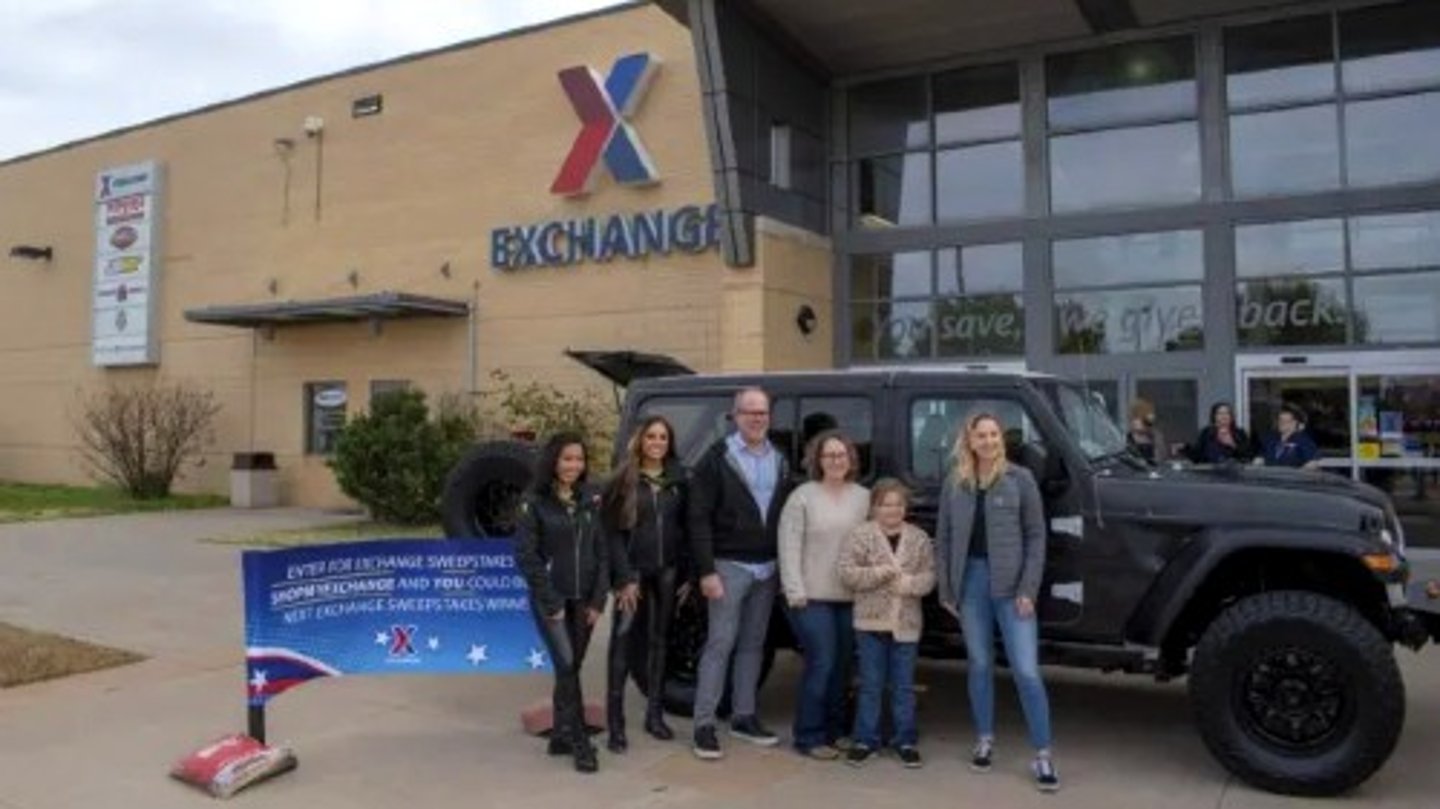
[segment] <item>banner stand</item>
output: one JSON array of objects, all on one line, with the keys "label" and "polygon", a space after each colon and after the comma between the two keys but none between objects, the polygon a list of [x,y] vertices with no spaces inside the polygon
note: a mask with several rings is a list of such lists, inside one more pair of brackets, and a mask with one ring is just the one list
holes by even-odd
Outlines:
[{"label": "banner stand", "polygon": [[247,727],[249,736],[262,744],[266,742],[265,706],[248,706],[248,716]]}]

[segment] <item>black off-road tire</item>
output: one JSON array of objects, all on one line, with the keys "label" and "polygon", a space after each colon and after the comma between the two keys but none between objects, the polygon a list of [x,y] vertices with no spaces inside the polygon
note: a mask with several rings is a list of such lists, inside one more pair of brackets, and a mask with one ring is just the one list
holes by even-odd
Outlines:
[{"label": "black off-road tire", "polygon": [[513,536],[516,512],[521,495],[531,482],[537,453],[535,446],[515,441],[493,441],[476,445],[448,472],[441,502],[442,523],[447,538],[485,538]]},{"label": "black off-road tire", "polygon": [[[706,638],[707,612],[704,599],[695,592],[684,602],[677,602],[677,613],[671,624],[666,661],[666,676],[663,685],[663,704],[668,713],[684,717],[693,716],[698,669]],[[650,695],[650,684],[646,665],[647,645],[646,632],[633,630],[628,651],[631,677],[642,694]],[[773,666],[775,651],[774,643],[767,643],[760,676],[760,686],[764,685]],[[646,625],[650,604],[641,600],[636,617],[636,629]],[[730,714],[730,689],[728,681],[717,714],[724,718]]]},{"label": "black off-road tire", "polygon": [[1233,774],[1252,785],[1276,793],[1307,796],[1332,796],[1351,790],[1374,774],[1392,754],[1404,726],[1405,688],[1389,642],[1358,610],[1336,599],[1305,591],[1278,591],[1246,597],[1223,611],[1206,630],[1195,650],[1189,686],[1192,705],[1200,734],[1212,754]]}]

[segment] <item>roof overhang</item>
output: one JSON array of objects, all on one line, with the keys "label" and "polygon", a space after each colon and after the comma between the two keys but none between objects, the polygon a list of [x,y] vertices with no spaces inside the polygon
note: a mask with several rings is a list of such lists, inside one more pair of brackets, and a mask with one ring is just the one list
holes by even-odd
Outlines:
[{"label": "roof overhang", "polygon": [[245,304],[219,305],[187,310],[184,315],[188,321],[205,324],[250,328],[261,328],[295,324],[346,322],[429,317],[456,318],[468,316],[470,310],[468,302],[384,290],[374,294],[317,299]]},{"label": "roof overhang", "polygon": [[[712,0],[744,10],[750,16],[801,47],[833,76],[842,77],[890,70],[962,56],[1133,29],[1155,27],[1188,20],[1287,5],[1304,5],[1308,0],[1002,0],[825,0]],[[689,0],[655,0],[656,4],[682,23],[689,25]]]}]

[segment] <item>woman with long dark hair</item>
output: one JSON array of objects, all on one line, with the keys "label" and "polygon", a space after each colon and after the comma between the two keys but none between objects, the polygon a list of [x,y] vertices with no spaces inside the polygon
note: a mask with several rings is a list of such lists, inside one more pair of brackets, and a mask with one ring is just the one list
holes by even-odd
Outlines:
[{"label": "woman with long dark hair", "polygon": [[610,538],[611,581],[616,593],[609,654],[607,701],[608,749],[619,754],[629,747],[625,732],[624,693],[629,670],[629,652],[639,601],[650,601],[645,630],[647,682],[650,686],[643,729],[656,739],[673,740],[674,733],[664,720],[663,698],[666,652],[671,621],[674,612],[678,571],[685,542],[686,475],[676,455],[673,428],[663,416],[653,415],[640,420],[639,426],[628,442],[625,457],[606,490],[603,502],[604,523]]},{"label": "woman with long dark hair", "polygon": [[546,442],[538,460],[534,484],[521,500],[517,525],[517,562],[529,588],[532,611],[550,657],[555,679],[553,695],[553,726],[548,748],[551,755],[573,755],[575,770],[591,774],[599,768],[596,753],[585,726],[580,670],[594,625],[602,613],[609,590],[608,551],[599,516],[599,498],[584,491],[588,455],[582,437],[573,433],[558,433]]},{"label": "woman with long dark hair", "polygon": [[1209,423],[1200,433],[1191,449],[1190,456],[1193,463],[1218,464],[1230,461],[1242,463],[1249,463],[1255,454],[1251,438],[1247,432],[1236,423],[1233,407],[1228,402],[1220,401],[1211,406]]},{"label": "woman with long dark hair", "polygon": [[938,594],[942,607],[959,617],[967,651],[969,696],[977,737],[970,765],[977,773],[990,770],[994,747],[994,632],[998,624],[1035,753],[1031,771],[1038,789],[1049,792],[1059,789],[1059,778],[1051,756],[1051,731],[1048,699],[1038,666],[1038,624],[1036,606],[1044,569],[1047,531],[1040,491],[1030,471],[1006,462],[1003,424],[992,413],[970,415],[953,444],[952,469],[944,484],[937,522]]}]

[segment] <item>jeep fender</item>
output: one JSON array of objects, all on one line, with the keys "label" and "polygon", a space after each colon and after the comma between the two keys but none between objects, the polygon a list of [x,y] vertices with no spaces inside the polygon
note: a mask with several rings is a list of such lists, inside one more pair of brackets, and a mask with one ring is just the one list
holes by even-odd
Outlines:
[{"label": "jeep fender", "polygon": [[1353,560],[1357,568],[1364,570],[1359,561],[1361,555],[1376,550],[1373,542],[1355,533],[1319,528],[1301,528],[1212,529],[1199,533],[1168,560],[1139,604],[1127,627],[1126,638],[1131,642],[1152,647],[1159,647],[1182,616],[1196,594],[1218,568],[1236,554],[1252,551],[1287,552],[1306,555],[1325,554]]}]

